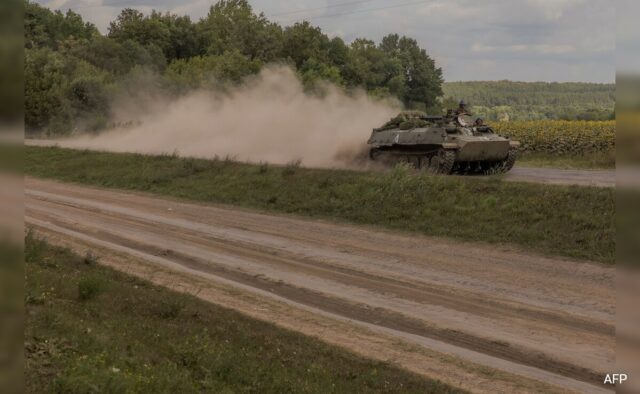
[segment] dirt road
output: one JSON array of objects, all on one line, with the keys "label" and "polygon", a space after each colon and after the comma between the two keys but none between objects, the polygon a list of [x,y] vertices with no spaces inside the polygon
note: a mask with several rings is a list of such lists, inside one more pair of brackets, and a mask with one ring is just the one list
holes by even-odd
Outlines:
[{"label": "dirt road", "polygon": [[[366,228],[264,214],[232,208],[197,205],[145,195],[26,179],[26,222],[38,230],[76,246],[81,244],[129,260],[118,267],[135,271],[135,261],[142,261],[154,268],[149,275],[158,280],[163,269],[165,282],[174,287],[213,283],[233,288],[234,297],[212,296],[213,301],[303,332],[315,335],[367,355],[393,361],[413,370],[480,392],[547,391],[606,392],[600,383],[614,363],[614,269],[600,265],[535,256],[503,248],[373,230]],[[383,337],[394,339],[385,348]],[[243,304],[243,295],[254,299]],[[365,329],[368,340],[362,342]]]},{"label": "dirt road", "polygon": [[522,167],[517,166],[505,175],[505,180],[514,181],[520,181],[551,184],[565,184],[587,186],[610,187],[615,187],[616,183],[616,170],[572,170],[549,168],[544,168]]},{"label": "dirt road", "polygon": [[[605,187],[615,187],[616,181],[616,174],[615,170],[568,170],[549,168],[520,167],[516,165],[516,167],[503,177],[508,181],[529,182],[549,184],[590,186]],[[67,144],[63,141],[48,140],[40,139],[26,139],[25,144],[31,146],[53,146],[68,147],[75,148],[73,144]]]}]

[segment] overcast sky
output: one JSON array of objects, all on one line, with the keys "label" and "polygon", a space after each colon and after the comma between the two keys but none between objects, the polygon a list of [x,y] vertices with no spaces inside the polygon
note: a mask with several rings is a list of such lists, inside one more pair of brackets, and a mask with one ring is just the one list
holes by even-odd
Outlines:
[{"label": "overcast sky", "polygon": [[[329,36],[339,36],[349,42],[358,37],[365,37],[379,41],[385,34],[394,33],[414,37],[442,68],[446,81],[472,80],[567,81],[614,82],[616,62],[615,57],[616,23],[615,1],[609,0],[270,0],[249,0],[255,10],[264,13],[270,19],[286,25],[305,19],[321,27]],[[51,9],[72,9],[97,26],[102,32],[106,32],[109,21],[113,20],[122,8],[129,7],[148,12],[152,9],[190,15],[194,21],[204,17],[214,0],[36,0]]]}]

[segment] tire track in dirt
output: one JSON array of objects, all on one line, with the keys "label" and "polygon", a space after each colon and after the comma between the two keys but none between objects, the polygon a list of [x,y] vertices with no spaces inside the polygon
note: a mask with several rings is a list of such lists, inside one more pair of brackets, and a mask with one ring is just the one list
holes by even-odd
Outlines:
[{"label": "tire track in dirt", "polygon": [[[476,293],[458,290],[455,291],[418,282],[379,276],[330,263],[317,258],[301,257],[292,258],[271,247],[242,242],[232,244],[215,236],[199,234],[188,229],[146,220],[142,218],[119,217],[118,220],[126,223],[127,227],[136,231],[152,232],[160,226],[174,237],[202,247],[209,247],[227,254],[242,256],[255,260],[268,261],[290,271],[300,271],[317,277],[339,281],[343,284],[356,286],[373,291],[382,291],[391,296],[414,300],[464,312],[471,312],[496,319],[509,318],[533,322],[539,320],[574,330],[613,336],[616,328],[610,324],[577,316],[550,311],[530,308],[528,305],[502,302],[487,297],[479,298]],[[142,242],[136,243],[129,239],[102,232],[100,239],[115,239],[117,243],[144,250],[155,255],[163,255],[174,256],[182,261],[198,262],[198,259],[171,249],[162,249]],[[43,219],[53,219],[41,213],[54,213],[56,204],[42,197],[38,197],[40,206],[28,205],[33,213],[31,217]],[[58,201],[57,204],[92,212],[96,216],[109,220],[113,215],[95,208],[85,206],[80,208],[76,205]],[[63,223],[56,221],[59,226]]]},{"label": "tire track in dirt", "polygon": [[[518,349],[505,342],[480,338],[459,331],[428,326],[423,322],[389,310],[351,303],[345,300],[281,282],[275,282],[267,278],[228,269],[188,255],[146,244],[137,243],[110,233],[99,231],[85,231],[97,239],[122,246],[155,256],[162,256],[190,269],[215,275],[228,280],[269,292],[297,303],[319,309],[337,315],[394,330],[410,334],[433,339],[511,361],[539,368],[585,382],[597,383],[601,382],[601,373],[549,358],[543,354],[529,349]],[[73,231],[75,226],[69,226],[50,217],[33,214],[31,218]]]},{"label": "tire track in dirt", "polygon": [[[595,385],[601,382],[601,374],[608,369],[612,357],[613,331],[610,281],[611,271],[604,267],[529,256],[523,260],[553,265],[562,275],[555,275],[555,282],[565,282],[556,290],[569,296],[566,305],[561,300],[550,306],[539,293],[542,286],[522,285],[521,292],[526,293],[533,302],[524,302],[522,297],[505,288],[490,295],[476,291],[479,283],[437,283],[454,272],[439,272],[441,261],[414,256],[412,252],[396,253],[393,247],[381,251],[360,240],[377,237],[371,230],[272,216],[151,198],[137,194],[121,193],[34,180],[27,180],[27,210],[29,222],[48,223],[139,252],[168,259],[187,268],[217,276],[337,315],[394,331],[439,341],[509,361],[531,366]],[[476,260],[490,263],[474,278],[485,286],[487,279],[498,274],[537,279],[540,274],[535,268],[512,263],[519,255],[488,249],[484,256],[477,256]],[[475,275],[476,262],[469,258],[478,252],[472,247],[433,240],[432,252],[464,256],[468,261],[450,260],[450,265],[470,268],[468,275]],[[579,300],[581,290],[603,295],[600,300],[574,303],[573,299]],[[389,234],[390,246],[397,240],[419,243],[427,242],[426,238],[415,239]],[[522,333],[517,337],[507,330],[503,340],[500,333],[504,324],[516,327]],[[551,346],[527,340],[542,334],[549,335]],[[555,340],[560,344],[565,338],[569,341],[562,352],[552,349]],[[342,239],[345,233],[354,235],[343,241],[321,234],[327,230]],[[448,253],[450,245],[458,245],[456,253]],[[388,254],[396,255],[396,261],[387,262]],[[295,226],[304,226],[309,231],[299,232]],[[564,274],[565,270],[574,272],[574,278]],[[430,275],[431,269],[442,275]]]},{"label": "tire track in dirt", "polygon": [[[378,272],[384,277],[411,281],[418,276],[422,281],[437,286],[473,291],[489,298],[499,292],[502,298],[540,307],[540,309],[565,311],[569,308],[573,314],[611,322],[615,313],[612,269],[592,264],[576,264],[571,262],[511,251],[496,245],[476,247],[472,244],[418,236],[408,237],[385,231],[368,231],[361,227],[345,225],[337,226],[319,221],[293,220],[285,216],[266,215],[253,212],[209,206],[204,209],[193,209],[195,205],[183,204],[175,200],[145,198],[139,193],[110,193],[108,200],[102,199],[102,193],[94,193],[90,197],[92,206],[97,209],[114,210],[121,214],[132,215],[164,225],[170,225],[216,237],[228,243],[243,245],[258,243],[261,248],[268,247],[296,258],[303,258],[307,256],[360,270],[365,266],[367,272]],[[88,188],[77,190],[58,184],[56,192],[65,194],[65,203],[72,205],[74,197],[81,204],[87,200],[82,198]],[[49,188],[56,183],[47,182]]]}]

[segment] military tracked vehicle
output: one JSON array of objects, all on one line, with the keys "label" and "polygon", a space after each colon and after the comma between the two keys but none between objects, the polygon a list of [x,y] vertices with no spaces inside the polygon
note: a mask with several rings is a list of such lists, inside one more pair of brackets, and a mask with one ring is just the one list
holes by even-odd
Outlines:
[{"label": "military tracked vehicle", "polygon": [[470,173],[494,174],[508,172],[515,164],[519,142],[496,134],[491,127],[487,125],[480,119],[475,119],[465,112],[461,102],[461,109],[450,111],[444,116],[430,116],[418,111],[404,111],[381,127],[374,129],[368,141],[370,148],[370,159],[392,165],[399,162],[405,162],[416,168],[436,174]]}]

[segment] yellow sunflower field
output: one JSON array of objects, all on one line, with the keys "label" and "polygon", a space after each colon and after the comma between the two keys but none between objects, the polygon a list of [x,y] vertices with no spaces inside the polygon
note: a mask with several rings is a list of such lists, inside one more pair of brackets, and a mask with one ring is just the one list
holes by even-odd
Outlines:
[{"label": "yellow sunflower field", "polygon": [[539,120],[535,121],[521,121],[497,122],[490,125],[499,134],[521,142],[521,151],[570,155],[578,155],[592,153],[609,152],[615,149],[615,139],[616,121],[574,121],[552,120]]}]

